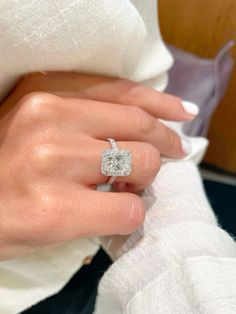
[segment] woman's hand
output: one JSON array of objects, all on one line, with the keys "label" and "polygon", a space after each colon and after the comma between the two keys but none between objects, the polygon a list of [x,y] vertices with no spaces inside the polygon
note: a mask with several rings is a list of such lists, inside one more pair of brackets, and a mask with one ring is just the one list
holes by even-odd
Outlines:
[{"label": "woman's hand", "polygon": [[[156,118],[182,120],[190,120],[193,116],[186,112],[179,99],[156,92],[148,88],[123,80],[73,74],[54,73],[48,76],[34,75],[21,81],[3,105],[0,126],[0,165],[1,169],[0,184],[0,259],[5,259],[21,255],[41,247],[54,245],[78,237],[114,234],[129,234],[143,222],[145,211],[142,199],[137,195],[132,193],[143,189],[153,181],[160,167],[160,152],[168,156],[183,157],[185,154],[179,138],[176,134],[161,124]],[[105,140],[109,137],[116,138],[119,148],[129,149],[132,154],[132,174],[127,177],[117,177],[114,187],[122,193],[96,191],[97,184],[107,182],[108,178],[101,174],[101,155],[104,150],[110,148],[110,144]],[[31,92],[34,90],[42,90],[39,92]],[[125,188],[120,188],[125,183]]]}]

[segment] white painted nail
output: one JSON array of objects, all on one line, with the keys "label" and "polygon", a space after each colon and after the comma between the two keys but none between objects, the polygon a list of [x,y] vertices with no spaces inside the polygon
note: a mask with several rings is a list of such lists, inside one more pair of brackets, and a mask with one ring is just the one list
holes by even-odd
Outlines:
[{"label": "white painted nail", "polygon": [[198,115],[199,111],[199,109],[197,105],[191,102],[186,101],[182,101],[182,104],[185,110],[188,114],[194,115]]},{"label": "white painted nail", "polygon": [[191,153],[192,149],[190,142],[184,138],[181,138],[181,142],[182,148],[185,153],[186,155],[187,153],[187,155]]}]

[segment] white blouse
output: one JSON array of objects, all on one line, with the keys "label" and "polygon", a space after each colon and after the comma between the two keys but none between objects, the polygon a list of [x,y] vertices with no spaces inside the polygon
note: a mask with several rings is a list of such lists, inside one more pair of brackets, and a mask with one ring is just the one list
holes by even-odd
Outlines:
[{"label": "white blouse", "polygon": [[[180,314],[199,313],[236,313],[236,248],[233,239],[219,227],[204,194],[198,172],[192,161],[170,161],[164,164],[154,183],[145,192],[143,196],[148,209],[144,225],[128,237],[85,238],[72,241],[54,248],[42,250],[21,258],[0,262],[0,314],[13,314],[18,313],[59,291],[82,265],[84,257],[96,254],[101,244],[115,261],[100,281],[95,314],[128,313],[133,314],[176,313]],[[156,19],[157,5],[156,0],[98,0],[20,0],[0,0],[0,101],[4,98],[21,76],[28,72],[58,70],[67,70],[124,77],[139,81],[160,91],[164,90],[168,82],[167,72],[174,61],[162,41]],[[193,153],[187,158],[199,163],[208,142],[203,139],[192,139]]]}]

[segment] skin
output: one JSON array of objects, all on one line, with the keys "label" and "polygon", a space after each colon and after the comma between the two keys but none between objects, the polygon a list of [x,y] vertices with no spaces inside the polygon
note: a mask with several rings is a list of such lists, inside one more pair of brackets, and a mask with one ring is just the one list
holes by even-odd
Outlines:
[{"label": "skin", "polygon": [[[138,193],[151,183],[157,174],[160,167],[160,155],[181,158],[185,156],[178,136],[156,119],[187,121],[195,117],[185,112],[180,99],[151,89],[127,80],[90,75],[54,72],[46,75],[41,73],[32,74],[21,79],[8,97],[4,100],[0,109],[0,165],[1,169],[0,186],[0,259],[4,260],[23,255],[43,247],[50,247],[71,239],[88,236],[97,236],[117,234],[125,235],[131,233],[143,222],[145,215],[144,203]],[[107,182],[108,178],[100,173],[102,151],[111,147],[106,137],[115,138],[119,148],[129,149],[133,156],[131,176],[117,178],[112,192],[103,192],[96,190],[97,184]]]}]

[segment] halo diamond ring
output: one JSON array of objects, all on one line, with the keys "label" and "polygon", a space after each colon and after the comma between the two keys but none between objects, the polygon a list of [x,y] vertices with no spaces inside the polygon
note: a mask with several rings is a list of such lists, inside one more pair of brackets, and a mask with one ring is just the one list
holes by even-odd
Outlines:
[{"label": "halo diamond ring", "polygon": [[107,184],[112,184],[115,180],[117,176],[126,176],[130,175],[131,171],[131,152],[128,150],[123,150],[118,149],[117,145],[115,140],[111,138],[106,139],[110,142],[112,148],[104,151],[103,150],[102,157],[101,171],[105,176],[109,176],[112,177],[108,180]]}]

